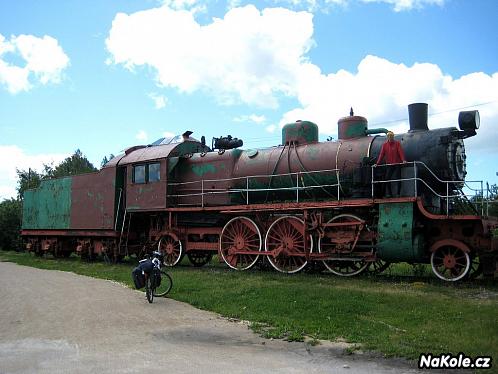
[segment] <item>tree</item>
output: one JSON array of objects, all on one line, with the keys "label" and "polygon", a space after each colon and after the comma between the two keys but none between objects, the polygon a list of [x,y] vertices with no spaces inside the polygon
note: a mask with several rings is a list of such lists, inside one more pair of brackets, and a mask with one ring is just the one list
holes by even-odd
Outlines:
[{"label": "tree", "polygon": [[82,153],[78,148],[73,155],[67,158],[54,168],[44,165],[46,174],[49,178],[54,178],[75,175],[98,171],[95,167]]},{"label": "tree", "polygon": [[14,199],[13,198],[9,200],[5,200],[0,203],[0,248],[4,250],[19,250],[19,233],[21,226],[22,205],[20,200]]},{"label": "tree", "polygon": [[492,184],[494,185],[489,186],[489,194],[488,196],[489,200],[488,211],[490,216],[493,216],[498,217],[498,185],[496,184]]},{"label": "tree", "polygon": [[16,172],[18,176],[18,184],[17,188],[18,194],[18,199],[22,199],[24,192],[29,189],[37,188],[44,177],[44,173],[39,173],[29,168],[28,170],[16,169]]},{"label": "tree", "polygon": [[111,153],[109,156],[110,157],[104,156],[104,157],[101,162],[101,168],[103,167],[111,160],[115,157],[114,154]]}]

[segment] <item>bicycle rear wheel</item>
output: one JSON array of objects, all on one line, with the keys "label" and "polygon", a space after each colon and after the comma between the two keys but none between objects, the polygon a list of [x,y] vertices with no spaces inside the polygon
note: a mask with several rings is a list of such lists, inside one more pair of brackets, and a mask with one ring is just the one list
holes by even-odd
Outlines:
[{"label": "bicycle rear wheel", "polygon": [[166,295],[171,291],[173,284],[173,282],[171,276],[165,272],[161,270],[161,282],[159,286],[154,289],[154,296],[158,297],[162,297]]},{"label": "bicycle rear wheel", "polygon": [[152,303],[153,301],[155,290],[152,286],[152,277],[151,275],[146,278],[145,287],[146,296],[149,303]]}]

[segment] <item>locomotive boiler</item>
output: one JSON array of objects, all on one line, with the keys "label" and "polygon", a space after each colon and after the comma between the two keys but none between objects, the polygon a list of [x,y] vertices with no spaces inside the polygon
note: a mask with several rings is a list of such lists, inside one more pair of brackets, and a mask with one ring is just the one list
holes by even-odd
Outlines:
[{"label": "locomotive boiler", "polygon": [[[181,160],[173,178],[175,182],[183,182],[176,187],[177,204],[184,205],[194,204],[204,192],[211,190],[209,201],[204,201],[203,205],[210,205],[287,200],[302,198],[340,198],[340,196],[359,197],[371,195],[371,181],[382,177],[384,170],[380,169],[372,171],[371,167],[377,158],[386,139],[382,134],[388,133],[386,128],[368,129],[367,118],[354,116],[351,109],[351,115],[340,119],[338,123],[338,141],[318,142],[318,125],[308,121],[299,121],[285,125],[282,130],[282,145],[265,149],[231,150],[223,152],[194,155],[190,158]],[[419,178],[427,182],[420,186],[421,192],[429,187],[437,194],[453,193],[462,186],[466,173],[464,138],[475,135],[479,124],[479,116],[477,111],[462,112],[459,119],[460,130],[453,128],[428,130],[427,104],[418,103],[409,105],[410,130],[406,133],[397,135],[396,140],[400,141],[408,161],[417,161],[416,167],[413,163],[403,168],[402,179],[415,178],[415,168]],[[439,208],[441,203],[435,194],[425,194],[428,203]],[[404,195],[413,194],[414,183],[403,183]],[[446,185],[439,180],[452,181],[450,191],[446,191]],[[216,194],[216,191],[231,190],[232,194]],[[374,188],[374,195],[378,195],[379,188]],[[432,174],[431,170],[437,170],[437,177]],[[204,186],[200,185],[199,180],[204,180]]]},{"label": "locomotive boiler", "polygon": [[405,133],[395,135],[403,148],[408,162],[402,165],[400,183],[402,187],[400,197],[388,198],[382,194],[384,184],[393,182],[385,179],[384,172],[388,166],[373,166],[386,139],[384,128],[369,129],[367,119],[353,114],[338,120],[338,141],[319,142],[317,125],[308,121],[297,121],[282,127],[282,144],[274,147],[240,150],[241,140],[232,137],[219,138],[213,150],[190,136],[190,131],[171,139],[162,139],[150,145],[132,147],[110,161],[98,173],[45,181],[38,189],[26,192],[22,233],[28,248],[38,254],[49,252],[66,255],[73,251],[89,257],[101,254],[116,261],[124,256],[157,249],[163,252],[166,266],[176,266],[185,254],[195,266],[205,265],[215,254],[232,269],[246,270],[263,260],[280,272],[296,273],[312,262],[322,263],[326,269],[339,276],[353,276],[368,270],[382,271],[392,262],[430,263],[435,275],[443,280],[454,281],[481,274],[492,276],[497,272],[498,242],[491,233],[498,225],[498,220],[475,210],[462,196],[466,172],[464,139],[475,135],[479,125],[478,111],[460,112],[459,128],[428,129],[427,104],[409,104],[410,129]]}]

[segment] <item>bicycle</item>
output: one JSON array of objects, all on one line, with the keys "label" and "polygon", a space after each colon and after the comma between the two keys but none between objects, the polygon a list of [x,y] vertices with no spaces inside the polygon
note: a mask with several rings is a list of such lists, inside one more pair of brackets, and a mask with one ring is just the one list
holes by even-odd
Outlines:
[{"label": "bicycle", "polygon": [[152,260],[148,259],[152,262],[152,269],[149,273],[145,273],[145,290],[147,299],[149,303],[153,302],[154,297],[163,297],[167,295],[172,289],[173,283],[171,276],[161,269],[161,264],[163,261],[163,256],[159,251],[154,251],[152,256]]}]

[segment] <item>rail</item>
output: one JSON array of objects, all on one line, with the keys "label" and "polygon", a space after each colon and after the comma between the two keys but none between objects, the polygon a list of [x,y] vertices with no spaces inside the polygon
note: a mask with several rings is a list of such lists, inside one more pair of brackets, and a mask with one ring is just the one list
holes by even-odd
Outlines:
[{"label": "rail", "polygon": [[[294,200],[289,199],[286,201],[294,201],[298,203],[302,200],[302,194],[309,190],[320,189],[337,201],[341,201],[341,173],[339,169],[323,169],[325,170],[292,172],[272,175],[267,174],[215,179],[203,179],[196,181],[170,183],[171,188],[180,187],[184,188],[181,193],[167,195],[172,198],[185,199],[189,202],[178,203],[177,206],[198,206],[205,207],[212,196],[227,194],[242,194],[246,205],[251,204],[251,197],[266,192],[268,197],[268,193],[276,191],[285,191],[292,192],[295,196]],[[422,185],[432,194],[445,202],[445,214],[450,215],[450,205],[454,200],[464,198],[471,203],[479,205],[481,215],[488,215],[489,209],[489,184],[484,190],[484,183],[479,181],[444,180],[437,176],[423,161],[413,161],[400,164],[384,164],[376,166],[371,166],[371,198],[375,199],[375,185],[387,183],[413,183],[413,194],[404,194],[405,197],[412,196],[416,198],[419,194],[419,190]],[[403,178],[387,179],[375,179],[375,170],[390,167],[403,165],[405,168],[410,165],[413,169],[413,176]],[[272,183],[279,178],[287,178],[293,183],[278,187],[272,187]],[[331,175],[328,180],[333,182],[324,184],[317,182],[314,176],[322,176],[327,173]],[[431,184],[419,176],[422,169],[432,179]],[[226,182],[231,182],[235,187],[218,186]],[[465,187],[472,194],[466,194],[462,191]],[[435,183],[442,184],[442,188],[434,187]],[[486,199],[483,197],[486,190]],[[447,193],[441,193],[442,189]],[[456,195],[454,191],[460,191]]]},{"label": "rail", "polygon": [[[422,161],[414,161],[405,163],[389,164],[375,165],[371,167],[371,185],[372,199],[374,196],[374,186],[375,184],[408,182],[413,181],[414,198],[418,196],[418,182],[420,182],[435,196],[446,201],[446,215],[449,215],[449,211],[450,203],[453,199],[464,198],[470,201],[469,198],[474,200],[479,206],[479,200],[480,200],[481,214],[482,217],[484,214],[484,188],[483,181],[444,180],[440,178]],[[383,168],[397,166],[408,166],[413,165],[413,177],[381,180],[375,180],[374,168]],[[419,177],[419,167],[422,166],[435,180],[437,182],[445,186],[446,194],[441,194],[435,191],[433,187],[428,184],[425,180]],[[489,209],[489,198],[486,198],[486,215],[488,215]],[[466,188],[474,193],[473,195],[464,193],[462,188]],[[460,191],[458,194],[449,194],[455,190]],[[476,184],[480,185],[480,188],[476,188],[471,184]],[[487,195],[489,196],[489,184],[487,187]]]},{"label": "rail", "polygon": [[[316,171],[304,171],[267,175],[255,175],[231,178],[213,179],[203,179],[199,181],[194,181],[174,183],[168,184],[172,187],[185,186],[193,185],[197,192],[178,194],[171,194],[167,196],[171,197],[182,198],[200,196],[200,205],[204,208],[206,197],[219,194],[236,194],[245,193],[245,204],[250,205],[250,194],[258,192],[285,191],[294,191],[295,195],[295,200],[298,204],[300,200],[300,192],[313,189],[320,189],[324,190],[334,188],[336,194],[335,198],[340,201],[340,184],[339,169],[325,169]],[[240,181],[245,182],[245,188],[240,188],[219,189],[212,187],[206,189],[206,184],[218,184],[224,182],[235,182]],[[313,175],[317,174],[321,175],[325,173],[333,173],[337,182],[330,184],[325,184],[317,183]],[[288,177],[292,178],[292,187],[276,187],[272,188],[271,183],[275,178]],[[250,186],[256,184],[261,178],[260,184],[266,183],[269,186],[265,188],[251,188]],[[306,185],[304,178],[306,176],[316,183]],[[199,201],[198,203],[178,204],[179,205],[199,205]]]}]

